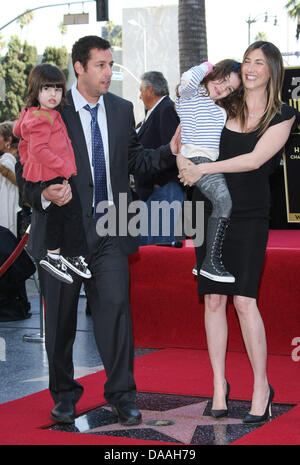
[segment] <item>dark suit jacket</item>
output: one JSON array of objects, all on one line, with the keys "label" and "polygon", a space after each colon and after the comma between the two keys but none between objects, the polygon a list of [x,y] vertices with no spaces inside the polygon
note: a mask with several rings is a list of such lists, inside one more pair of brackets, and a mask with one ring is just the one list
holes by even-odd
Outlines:
[{"label": "dark suit jacket", "polygon": [[[138,247],[138,238],[127,235],[119,235],[118,229],[119,207],[119,193],[127,194],[127,205],[131,200],[131,192],[129,186],[129,173],[145,173],[150,171],[154,172],[174,164],[174,158],[168,145],[156,150],[146,150],[139,144],[136,133],[133,112],[132,103],[110,93],[109,93],[104,95],[104,102],[106,110],[108,133],[111,183],[116,210],[118,243],[122,251],[127,254],[135,252]],[[100,239],[96,231],[93,215],[93,182],[87,148],[79,114],[75,109],[70,90],[68,96],[69,104],[65,106],[62,115],[65,124],[74,149],[78,174],[72,179],[81,199],[84,227],[86,231],[88,246],[91,253],[99,244]],[[26,184],[25,198],[33,207],[30,236],[28,246],[31,254],[36,258],[44,257],[46,250],[44,243],[46,218],[41,205],[41,187],[35,184],[31,185]],[[121,206],[123,215],[124,217],[124,206]],[[131,217],[128,213],[128,222]]]},{"label": "dark suit jacket", "polygon": [[[177,128],[179,123],[179,118],[175,109],[174,103],[167,95],[155,108],[151,113],[149,117],[138,132],[138,138],[141,144],[147,148],[156,148],[169,143]],[[135,188],[139,198],[145,201],[151,195],[154,185],[164,185],[173,180],[177,180],[178,171],[175,160],[174,165],[167,169],[158,173],[135,176]]]}]

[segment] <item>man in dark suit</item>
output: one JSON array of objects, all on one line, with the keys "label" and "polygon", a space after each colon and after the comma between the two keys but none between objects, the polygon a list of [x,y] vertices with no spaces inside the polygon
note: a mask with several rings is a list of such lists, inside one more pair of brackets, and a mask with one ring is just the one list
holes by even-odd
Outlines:
[{"label": "man in dark suit", "polygon": [[[146,116],[144,121],[137,130],[139,142],[146,148],[157,148],[170,142],[179,124],[179,118],[176,112],[174,103],[170,98],[168,84],[165,78],[161,72],[154,71],[150,71],[143,74],[141,78],[140,91],[140,97],[144,104],[146,111]],[[151,223],[156,221],[151,215],[151,202],[155,201],[159,202],[163,201],[167,201],[171,204],[174,200],[182,203],[183,199],[183,190],[178,179],[178,171],[176,165],[157,173],[150,173],[134,176],[135,190],[139,198],[147,203],[147,207],[149,232],[147,236],[140,236],[139,241],[140,245],[144,245],[156,243],[174,241],[174,217],[171,218],[170,225],[170,234],[167,236],[151,236]]]},{"label": "man in dark suit", "polygon": [[[104,392],[105,397],[118,417],[119,422],[126,425],[135,425],[141,423],[141,415],[135,404],[136,387],[133,372],[134,352],[128,289],[129,279],[128,254],[137,251],[137,238],[121,231],[115,235],[97,235],[94,200],[96,184],[92,163],[93,156],[100,157],[99,153],[94,154],[94,143],[90,109],[97,105],[98,125],[100,129],[104,148],[107,198],[109,204],[114,204],[117,221],[119,217],[119,195],[126,196],[130,203],[129,173],[156,171],[177,163],[168,145],[157,150],[145,150],[138,142],[135,129],[132,104],[108,92],[111,79],[113,62],[109,42],[97,36],[88,36],[80,39],[73,45],[72,58],[77,81],[68,94],[69,104],[65,106],[62,115],[75,152],[78,175],[69,181],[78,191],[81,200],[83,219],[89,250],[88,263],[93,277],[86,281],[85,287],[93,321],[96,342],[107,376]],[[84,389],[74,378],[72,351],[76,330],[77,317],[76,312],[82,279],[70,271],[75,282],[71,285],[60,282],[41,269],[41,283],[45,304],[46,322],[45,326],[46,346],[49,364],[49,388],[55,404],[50,416],[58,422],[73,422],[76,414],[75,406]],[[48,186],[44,191],[38,185],[27,189],[27,198],[33,207],[30,239],[29,244],[32,255],[37,258],[43,257],[44,250],[45,217],[42,203],[49,201],[62,205],[69,201],[71,196],[70,184]]]}]

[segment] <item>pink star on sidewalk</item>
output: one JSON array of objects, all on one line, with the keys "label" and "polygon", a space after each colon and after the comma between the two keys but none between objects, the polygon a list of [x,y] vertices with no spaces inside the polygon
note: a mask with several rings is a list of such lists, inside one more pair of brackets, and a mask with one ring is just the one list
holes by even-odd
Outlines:
[{"label": "pink star on sidewalk", "polygon": [[[141,425],[129,427],[121,425],[117,423],[91,429],[84,429],[84,423],[76,424],[82,432],[90,434],[93,433],[102,433],[116,431],[128,431],[146,429],[152,428],[152,429],[170,437],[177,441],[186,444],[190,444],[194,435],[197,426],[212,425],[214,428],[216,443],[225,444],[226,434],[226,425],[231,424],[241,424],[242,420],[225,417],[219,420],[209,416],[204,416],[203,413],[207,405],[208,401],[200,402],[164,411],[141,410],[143,421]],[[106,410],[110,407],[104,407]],[[81,421],[78,418],[76,422]],[[85,425],[88,428],[87,422]]]}]

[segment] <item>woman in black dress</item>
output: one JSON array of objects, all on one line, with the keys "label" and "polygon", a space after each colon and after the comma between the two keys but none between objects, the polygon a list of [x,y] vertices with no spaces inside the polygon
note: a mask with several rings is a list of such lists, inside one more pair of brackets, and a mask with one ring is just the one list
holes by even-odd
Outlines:
[{"label": "woman in black dress", "polygon": [[[284,73],[281,52],[270,42],[259,41],[249,46],[245,53],[241,69],[244,88],[244,95],[241,100],[235,119],[228,120],[221,136],[219,161],[214,163],[194,165],[178,156],[179,178],[186,184],[192,185],[203,175],[219,172],[225,174],[232,199],[233,206],[231,219],[226,235],[223,251],[224,264],[237,279],[233,284],[216,282],[199,275],[198,280],[199,294],[205,294],[205,324],[209,354],[214,375],[214,392],[212,408],[212,415],[217,418],[227,415],[227,402],[230,388],[225,375],[225,362],[227,343],[227,327],[226,312],[227,296],[232,294],[235,308],[237,312],[247,353],[254,373],[254,387],[251,408],[243,423],[257,423],[269,418],[270,408],[274,393],[268,382],[266,370],[267,349],[264,325],[257,306],[258,286],[268,238],[270,195],[268,178],[281,155],[281,150],[288,138],[295,118],[293,109],[280,101],[280,94]],[[197,248],[197,266],[199,270],[205,254],[205,243],[201,248]],[[196,200],[205,200],[195,188]]]}]

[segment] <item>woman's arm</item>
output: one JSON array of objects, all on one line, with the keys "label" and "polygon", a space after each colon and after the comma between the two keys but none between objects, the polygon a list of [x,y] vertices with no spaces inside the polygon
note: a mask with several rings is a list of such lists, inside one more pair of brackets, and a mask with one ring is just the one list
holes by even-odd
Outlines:
[{"label": "woman's arm", "polygon": [[234,157],[226,160],[213,162],[214,163],[204,163],[199,165],[195,165],[191,162],[180,169],[179,177],[182,182],[191,186],[192,185],[205,174],[222,173],[228,173],[245,172],[255,170],[259,168],[271,158],[280,151],[285,144],[290,134],[291,128],[294,122],[295,116],[290,119],[272,126],[268,128],[264,135],[260,138],[252,152]]}]

